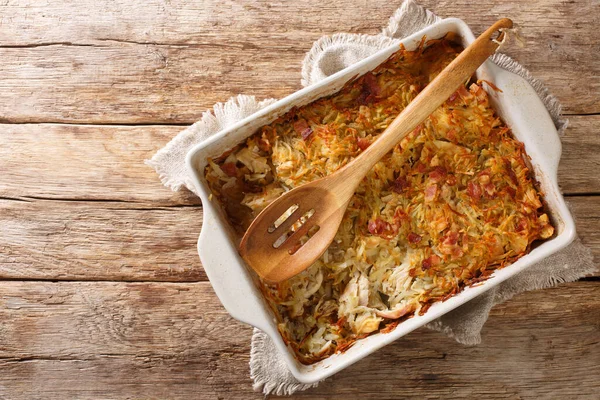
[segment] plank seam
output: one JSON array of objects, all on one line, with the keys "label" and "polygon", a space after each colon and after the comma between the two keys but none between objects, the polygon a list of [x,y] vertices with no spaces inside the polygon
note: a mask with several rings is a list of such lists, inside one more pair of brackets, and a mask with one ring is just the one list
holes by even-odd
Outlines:
[{"label": "plank seam", "polygon": [[148,126],[181,127],[187,127],[193,124],[196,121],[184,122],[168,122],[164,123],[154,122],[137,122],[133,123],[123,122],[77,122],[51,121],[28,121],[12,120],[9,118],[0,118],[0,125],[54,125],[77,126],[106,127],[104,126],[115,127],[144,127]]},{"label": "plank seam", "polygon": [[16,282],[39,283],[137,283],[160,284],[171,284],[175,285],[190,284],[200,284],[209,283],[209,279],[201,280],[191,280],[187,281],[183,280],[174,280],[170,281],[166,280],[127,280],[105,279],[100,278],[96,279],[92,277],[88,279],[56,278],[22,278],[0,277],[0,282]]},{"label": "plank seam", "polygon": [[141,206],[133,207],[125,207],[124,210],[135,210],[144,211],[153,210],[158,211],[163,210],[167,210],[175,208],[202,208],[202,204],[173,204],[155,205],[151,202],[147,203],[140,201],[122,200],[124,199],[83,198],[49,197],[35,196],[25,195],[27,196],[14,197],[0,196],[0,200],[20,202],[31,203],[37,201],[77,202],[86,203],[113,203],[139,205],[148,204],[148,207]]},{"label": "plank seam", "polygon": [[[171,284],[175,285],[192,284],[199,284],[210,283],[209,279],[201,280],[191,280],[187,281],[183,280],[178,281],[174,280],[170,281],[166,280],[127,280],[105,279],[100,278],[96,279],[92,278],[88,279],[50,278],[22,278],[0,277],[0,282],[17,282],[40,283],[116,283],[136,283],[159,284]],[[584,282],[600,282],[600,276],[593,276],[589,277],[584,277],[569,283]]]},{"label": "plank seam", "polygon": [[[73,121],[73,122],[54,120],[41,120],[37,121],[23,120],[13,120],[9,118],[0,118],[0,125],[4,124],[9,125],[40,125],[47,124],[73,126],[97,126],[102,127],[106,126],[117,127],[121,126],[128,127],[160,126],[171,127],[175,126],[188,127],[197,121],[195,120],[186,121],[180,122],[158,121],[136,122],[97,122]],[[600,116],[600,112],[591,112],[587,113],[564,113],[563,117],[589,117]],[[205,109],[199,106],[199,110],[203,110]]]},{"label": "plank seam", "polygon": [[107,47],[107,46],[88,43],[59,42],[47,42],[45,43],[19,44],[11,45],[0,45],[0,49],[9,49],[16,48],[14,49],[27,48],[33,48],[55,46],[63,46],[86,47]]}]

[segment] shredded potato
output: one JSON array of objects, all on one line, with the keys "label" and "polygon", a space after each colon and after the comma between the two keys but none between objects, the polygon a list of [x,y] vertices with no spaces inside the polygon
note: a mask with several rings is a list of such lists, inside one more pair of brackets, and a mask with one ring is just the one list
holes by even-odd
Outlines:
[{"label": "shredded potato", "polygon": [[[550,237],[555,232],[542,206],[541,194],[536,187],[523,144],[518,142],[490,106],[487,94],[479,84],[470,81],[463,86],[376,165],[363,180],[352,199],[333,242],[323,256],[304,272],[278,285],[261,284],[261,289],[277,317],[281,334],[302,363],[313,363],[348,348],[357,340],[374,332],[391,330],[402,320],[424,312],[434,303],[453,296],[466,286],[486,279],[495,270],[513,262],[528,251],[533,241]],[[338,93],[293,110],[264,127],[231,151],[209,162],[205,174],[212,191],[223,206],[232,224],[241,236],[257,213],[286,191],[334,172],[357,156],[376,139],[411,100],[461,51],[447,38],[424,43],[415,51],[400,50],[373,71],[349,83]]]}]

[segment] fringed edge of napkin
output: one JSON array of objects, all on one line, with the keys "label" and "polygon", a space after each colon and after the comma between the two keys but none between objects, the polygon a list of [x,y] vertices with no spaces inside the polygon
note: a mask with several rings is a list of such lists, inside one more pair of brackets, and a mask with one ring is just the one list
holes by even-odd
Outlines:
[{"label": "fringed edge of napkin", "polygon": [[[332,35],[324,36],[317,40],[306,55],[302,63],[303,65],[301,76],[301,86],[306,87],[316,83],[314,77],[312,76],[314,67],[319,65],[320,56],[326,49],[330,49],[333,46],[341,46],[349,44],[367,47],[374,49],[382,49],[399,42],[399,40],[389,37],[378,35],[356,34],[342,33],[337,33]],[[333,71],[329,71],[330,75],[345,67]]]},{"label": "fringed edge of napkin", "polygon": [[264,373],[265,369],[263,356],[266,349],[271,352],[277,353],[277,350],[268,335],[254,327],[251,343],[251,356],[249,365],[250,369],[250,376],[253,381],[253,390],[257,392],[262,392],[266,395],[270,394],[283,395],[290,395],[297,391],[306,390],[318,386],[319,382],[308,384],[302,383],[296,380],[288,370],[286,365],[280,358],[276,358],[272,365],[267,366],[271,369],[271,372],[276,371],[277,378],[275,380],[273,375],[268,376]]}]

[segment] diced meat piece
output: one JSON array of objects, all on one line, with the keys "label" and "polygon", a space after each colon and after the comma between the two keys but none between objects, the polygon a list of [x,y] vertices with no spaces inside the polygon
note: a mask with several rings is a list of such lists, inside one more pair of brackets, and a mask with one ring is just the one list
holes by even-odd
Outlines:
[{"label": "diced meat piece", "polygon": [[296,133],[301,134],[305,129],[309,128],[309,126],[306,120],[304,119],[299,119],[293,123],[293,127],[296,132]]},{"label": "diced meat piece", "polygon": [[467,192],[469,196],[475,200],[479,200],[480,199],[482,195],[482,191],[480,186],[477,182],[470,181],[467,186]]},{"label": "diced meat piece", "polygon": [[447,99],[448,103],[453,103],[456,99],[458,97],[458,93],[456,92],[455,92]]},{"label": "diced meat piece", "polygon": [[369,221],[368,226],[368,230],[371,234],[376,235],[380,235],[387,231],[391,229],[391,225],[380,218],[377,218],[374,220]]},{"label": "diced meat piece", "polygon": [[444,237],[438,249],[442,254],[452,255],[457,258],[462,256],[462,251],[461,247],[457,245],[459,238],[458,232],[454,231],[449,231]]},{"label": "diced meat piece", "polygon": [[305,140],[307,140],[313,132],[314,131],[310,128],[306,128],[301,134],[302,138]]},{"label": "diced meat piece", "polygon": [[357,143],[358,147],[363,151],[370,146],[371,142],[366,138],[358,138]]},{"label": "diced meat piece", "polygon": [[458,233],[454,231],[451,231],[446,234],[444,239],[443,242],[444,245],[456,245],[456,242],[457,244],[459,238],[459,234]]},{"label": "diced meat piece", "polygon": [[381,89],[376,77],[373,73],[369,72],[363,76],[363,82],[361,92],[357,99],[357,102],[364,105],[369,104],[375,101],[379,97],[381,93]]},{"label": "diced meat piece", "polygon": [[458,258],[462,257],[464,254],[463,250],[460,247],[456,246],[453,248],[452,255],[455,259]]},{"label": "diced meat piece", "polygon": [[394,192],[401,193],[410,186],[409,182],[407,180],[404,176],[400,176],[392,183],[391,188]]},{"label": "diced meat piece", "polygon": [[447,172],[445,168],[441,166],[437,166],[429,173],[429,177],[433,182],[438,183],[442,181],[446,178]]},{"label": "diced meat piece", "polygon": [[437,184],[433,184],[426,187],[424,193],[424,198],[426,202],[429,202],[434,200],[438,191],[438,187]]},{"label": "diced meat piece", "polygon": [[380,96],[381,92],[381,89],[378,82],[376,76],[372,73],[370,72],[366,74],[365,73],[363,85],[366,86],[371,95],[375,96],[376,97]]},{"label": "diced meat piece", "polygon": [[521,217],[518,223],[516,224],[515,229],[516,232],[520,232],[528,228],[528,219],[524,217]]},{"label": "diced meat piece", "polygon": [[495,193],[495,191],[496,189],[494,184],[490,182],[491,183],[487,183],[484,187],[486,194],[488,197],[492,197]]},{"label": "diced meat piece", "polygon": [[450,186],[452,186],[456,185],[457,181],[456,176],[454,175],[448,175],[447,180],[446,178],[446,183]]},{"label": "diced meat piece", "polygon": [[234,162],[228,162],[221,165],[221,170],[231,177],[236,177],[237,175],[237,168]]},{"label": "diced meat piece", "polygon": [[441,258],[435,254],[423,260],[422,266],[422,270],[424,271],[432,267],[432,266],[436,266],[440,264],[441,260]]},{"label": "diced meat piece", "polygon": [[297,120],[299,121],[294,122],[293,126],[295,131],[305,140],[307,140],[313,132],[313,131],[309,126],[306,120],[302,119]]},{"label": "diced meat piece", "polygon": [[422,265],[422,270],[424,270],[424,271],[432,267],[431,259],[430,258],[426,258],[428,259],[423,260]]},{"label": "diced meat piece", "polygon": [[414,244],[419,243],[422,239],[423,238],[419,235],[415,233],[412,232],[407,235],[407,239],[409,242],[410,243]]}]

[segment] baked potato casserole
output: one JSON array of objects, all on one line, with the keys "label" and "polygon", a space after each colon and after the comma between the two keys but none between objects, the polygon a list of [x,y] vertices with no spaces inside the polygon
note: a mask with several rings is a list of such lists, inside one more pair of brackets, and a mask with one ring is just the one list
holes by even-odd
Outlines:
[{"label": "baked potato casserole", "polygon": [[[528,252],[533,242],[551,237],[554,229],[546,213],[524,146],[513,137],[510,130],[494,111],[485,90],[500,90],[490,83],[469,81],[380,161],[363,180],[353,197],[334,240],[324,254],[309,269],[277,286],[259,282],[260,288],[277,319],[280,333],[302,363],[311,364],[347,348],[359,339],[373,333],[389,331],[406,318],[423,313],[434,303],[449,298],[465,287],[487,279],[495,270],[513,262]],[[399,50],[374,70],[349,82],[337,93],[291,110],[226,153],[209,161],[204,173],[214,197],[222,206],[227,218],[240,237],[256,215],[272,201],[288,190],[332,173],[356,157],[378,137],[411,100],[462,50],[449,36],[437,40],[425,41],[414,51]]]}]

